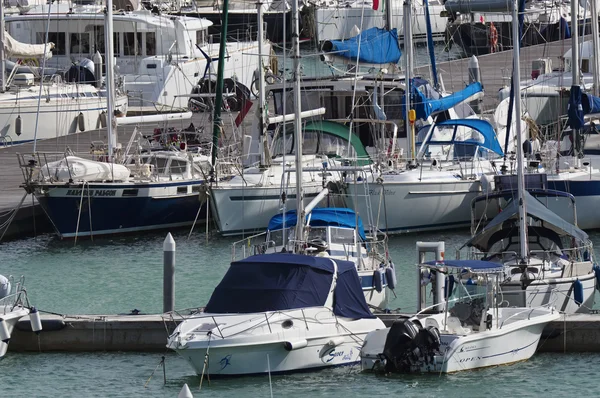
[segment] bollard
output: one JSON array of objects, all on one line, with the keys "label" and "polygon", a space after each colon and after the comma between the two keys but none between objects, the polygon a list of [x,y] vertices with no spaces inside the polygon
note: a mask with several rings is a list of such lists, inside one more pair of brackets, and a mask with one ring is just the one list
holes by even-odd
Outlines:
[{"label": "bollard", "polygon": [[164,271],[163,276],[163,312],[170,312],[174,310],[175,295],[174,286],[175,265],[176,253],[176,244],[170,232],[168,233],[163,245],[163,267]]},{"label": "bollard", "polygon": [[[481,75],[479,63],[477,57],[473,55],[469,60],[468,63],[469,85],[470,84],[477,82],[481,83]],[[474,111],[478,114],[480,113],[480,98],[471,102],[470,104]]]}]

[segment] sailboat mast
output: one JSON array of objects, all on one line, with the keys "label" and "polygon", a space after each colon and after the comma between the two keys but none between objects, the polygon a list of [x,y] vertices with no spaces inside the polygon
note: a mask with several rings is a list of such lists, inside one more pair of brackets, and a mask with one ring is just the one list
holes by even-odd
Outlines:
[{"label": "sailboat mast", "polygon": [[[258,105],[259,119],[260,137],[259,137],[261,146],[263,146],[263,140],[266,140],[265,133],[266,128],[265,119],[265,107],[266,103],[265,88],[265,74],[263,64],[264,59],[262,49],[264,34],[263,7],[262,9],[263,4],[260,0],[257,2],[258,34],[257,40],[258,42],[258,59],[259,63],[258,72],[258,88],[259,86]],[[265,151],[261,150],[261,164],[265,164]]]},{"label": "sailboat mast", "polygon": [[407,150],[410,160],[414,159],[414,136],[413,138],[409,118],[409,114],[411,107],[410,96],[411,98],[411,85],[412,59],[411,61],[412,53],[411,49],[412,45],[412,29],[411,22],[412,0],[406,0],[404,3],[404,8],[403,12],[404,16],[404,39],[405,77],[405,126],[408,146]]},{"label": "sailboat mast", "polygon": [[302,168],[302,157],[303,137],[301,127],[301,103],[300,80],[300,59],[299,36],[299,13],[298,0],[292,0],[292,25],[293,23],[292,43],[294,52],[293,59],[293,71],[294,84],[293,88],[294,108],[294,112],[295,116],[294,121],[295,156],[296,178],[296,201],[297,219],[296,240],[300,240],[304,229],[304,209],[303,202],[304,196],[302,180],[303,171]]},{"label": "sailboat mast", "polygon": [[[573,86],[580,86],[579,51],[580,51],[578,29],[578,16],[577,12],[579,3],[575,1],[571,1],[571,21],[572,29],[571,27],[572,37],[572,61],[571,65]],[[572,149],[573,157],[578,160],[577,145],[576,145],[578,133],[578,129],[572,128]],[[595,54],[593,58],[598,58]]]},{"label": "sailboat mast", "polygon": [[226,45],[228,25],[228,12],[229,0],[223,0],[223,6],[221,16],[222,20],[218,64],[216,93],[214,109],[213,124],[213,142],[211,156],[213,176],[215,171],[215,166],[218,146],[218,142],[220,135],[222,122],[221,113],[223,98],[223,90],[224,70],[225,64],[224,60],[226,49]]},{"label": "sailboat mast", "polygon": [[5,31],[4,8],[4,2],[0,0],[0,92],[4,92],[6,87],[5,64],[5,54],[4,50],[5,36]]},{"label": "sailboat mast", "polygon": [[519,208],[520,252],[522,262],[528,258],[528,249],[527,224],[526,220],[527,216],[524,198],[525,185],[524,178],[524,169],[523,146],[521,128],[522,121],[521,116],[520,71],[520,27],[518,15],[519,9],[519,0],[513,0],[512,19],[513,57],[513,80],[515,88],[514,93],[515,99],[514,103],[515,117],[515,132],[517,139],[517,165],[518,199]]},{"label": "sailboat mast", "polygon": [[600,54],[598,45],[600,40],[598,26],[599,21],[598,20],[598,0],[591,0],[590,4],[591,4],[592,33],[593,52],[594,56],[592,57],[593,67],[593,96],[600,96],[600,57],[596,54]]},{"label": "sailboat mast", "polygon": [[117,139],[116,124],[114,112],[115,107],[114,102],[115,90],[114,86],[115,82],[114,75],[114,63],[113,28],[113,0],[106,0],[105,32],[106,52],[106,79],[107,101],[107,123],[108,145],[108,154],[109,160],[113,160],[114,153],[117,143]]}]

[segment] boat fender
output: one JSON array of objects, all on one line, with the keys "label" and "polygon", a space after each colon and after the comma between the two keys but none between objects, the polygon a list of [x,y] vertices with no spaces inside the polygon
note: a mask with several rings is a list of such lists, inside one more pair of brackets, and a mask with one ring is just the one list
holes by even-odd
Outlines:
[{"label": "boat fender", "polygon": [[385,270],[385,274],[387,282],[388,287],[393,290],[396,287],[397,283],[397,277],[395,271],[395,267],[392,261],[390,264]]},{"label": "boat fender", "polygon": [[22,119],[20,115],[18,115],[15,121],[15,133],[18,137],[19,136],[22,134]]},{"label": "boat fender", "polygon": [[305,339],[301,340],[293,341],[288,341],[284,342],[284,347],[287,351],[291,351],[303,348],[307,346],[309,342]]},{"label": "boat fender", "polygon": [[4,319],[0,318],[0,340],[4,343],[8,343],[10,340],[10,333],[8,329],[7,325]]},{"label": "boat fender", "polygon": [[375,270],[373,274],[373,287],[375,287],[376,291],[380,293],[383,289],[383,274],[379,270]]},{"label": "boat fender", "polygon": [[576,304],[580,306],[583,302],[583,297],[584,295],[583,290],[583,286],[582,282],[578,279],[573,282],[574,298]]},{"label": "boat fender", "polygon": [[80,112],[77,117],[77,124],[80,132],[84,132],[85,130],[85,120],[84,116],[82,112]]},{"label": "boat fender", "polygon": [[[54,331],[59,331],[65,328],[68,325],[61,319],[42,319],[41,322],[42,328],[45,332]],[[16,329],[20,331],[29,332],[33,331],[31,322],[23,319],[16,324]]]},{"label": "boat fender", "polygon": [[30,322],[32,331],[38,336],[42,329],[42,325],[39,311],[34,307],[32,307],[30,313]]},{"label": "boat fender", "polygon": [[339,337],[335,337],[329,340],[327,344],[328,346],[335,347],[343,344],[345,341],[344,337],[338,336]]},{"label": "boat fender", "polygon": [[596,278],[596,289],[600,290],[600,266],[599,266],[595,264],[593,267],[593,271],[594,271]]},{"label": "boat fender", "polygon": [[99,123],[101,128],[105,128],[107,125],[107,113],[104,111],[102,111],[99,116]]},{"label": "boat fender", "polygon": [[447,300],[452,294],[454,289],[455,283],[454,275],[449,275],[448,280],[447,278],[446,283],[444,286],[444,295]]}]

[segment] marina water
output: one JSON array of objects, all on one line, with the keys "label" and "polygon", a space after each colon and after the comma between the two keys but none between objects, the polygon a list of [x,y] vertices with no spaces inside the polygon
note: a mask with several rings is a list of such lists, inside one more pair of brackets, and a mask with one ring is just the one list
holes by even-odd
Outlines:
[{"label": "marina water", "polygon": [[[4,243],[0,243],[0,273],[13,276],[25,275],[25,282],[32,302],[42,310],[64,314],[103,314],[130,313],[134,308],[144,313],[159,313],[162,309],[162,246],[166,233],[150,233],[137,236],[112,237],[77,242],[61,241],[50,235]],[[253,398],[270,396],[269,378],[264,376],[205,381],[199,392],[200,377],[196,376],[186,361],[165,349],[166,361],[166,385],[163,385],[162,368],[157,368],[163,353],[10,353],[0,362],[0,397],[176,397],[185,382],[196,396]],[[534,397],[546,395],[561,397],[576,393],[583,397],[600,396],[600,386],[594,381],[600,354],[545,354],[536,355],[527,362],[440,377],[436,375],[412,375],[381,377],[361,373],[358,366],[328,369],[321,371],[272,377],[273,395],[291,397],[357,397],[377,395],[411,397],[460,397],[505,396]],[[203,306],[229,266],[233,238],[223,238],[213,231],[206,236],[199,227],[187,240],[188,230],[172,231],[177,245],[175,285],[175,304],[178,309]],[[409,312],[416,308],[416,241],[446,241],[446,258],[454,258],[454,251],[468,239],[468,230],[391,237],[390,248],[398,276],[397,297],[390,302],[389,308]],[[304,58],[304,75],[326,75],[331,72],[314,57]],[[459,57],[455,48],[449,55],[438,45],[435,52],[443,60]],[[425,48],[416,48],[417,64],[428,64]],[[592,231],[591,236],[598,254],[600,233]]]},{"label": "marina water", "polygon": [[[162,309],[162,249],[165,232],[81,241],[75,247],[73,241],[61,241],[50,235],[0,244],[3,274],[25,275],[27,288],[33,303],[42,310],[66,314],[101,314],[124,313],[137,309],[144,313],[159,313]],[[234,396],[265,397],[270,395],[268,376],[263,376],[204,381],[202,391],[198,391],[200,380],[185,361],[173,353],[166,352],[167,385],[163,385],[162,369],[158,369],[146,387],[144,385],[161,360],[162,353],[15,353],[10,351],[0,363],[0,384],[4,397],[43,396],[128,397],[133,396],[176,397],[183,384],[188,382],[195,396],[228,397]],[[307,373],[274,376],[272,384],[274,396],[322,397],[333,396],[356,397],[375,394],[390,394],[405,396],[475,397],[487,395],[500,396],[538,396],[551,393],[555,396],[564,396],[576,389],[581,396],[599,396],[600,388],[593,380],[600,354],[544,354],[535,355],[529,362],[440,377],[436,375],[379,377],[360,373],[358,365]],[[177,259],[175,280],[176,308],[180,309],[204,305],[229,265],[233,238],[222,238],[213,230],[208,237],[202,232],[196,231],[187,239],[188,231],[180,230],[173,233],[177,246]],[[392,237],[390,241],[391,254],[395,262],[398,276],[397,297],[391,301],[389,308],[410,312],[416,308],[416,241],[445,241],[447,257],[453,259],[455,250],[468,239],[468,229],[442,232]],[[600,233],[592,232],[591,237],[596,247],[600,246]]]}]

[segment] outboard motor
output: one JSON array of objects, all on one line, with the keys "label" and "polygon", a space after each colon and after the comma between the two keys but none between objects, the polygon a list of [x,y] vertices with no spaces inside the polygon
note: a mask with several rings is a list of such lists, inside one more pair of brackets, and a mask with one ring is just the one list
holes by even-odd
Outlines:
[{"label": "outboard motor", "polygon": [[430,326],[424,329],[417,323],[413,322],[408,319],[403,319],[392,324],[385,343],[383,355],[386,360],[385,371],[395,373],[409,373],[418,369],[423,364],[433,363],[433,356],[439,351],[440,343],[440,336],[439,331],[436,327]]},{"label": "outboard motor", "polygon": [[66,79],[69,83],[73,82],[87,84],[95,84],[96,82],[94,62],[90,59],[84,58],[70,67],[66,75]]}]

